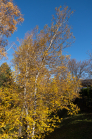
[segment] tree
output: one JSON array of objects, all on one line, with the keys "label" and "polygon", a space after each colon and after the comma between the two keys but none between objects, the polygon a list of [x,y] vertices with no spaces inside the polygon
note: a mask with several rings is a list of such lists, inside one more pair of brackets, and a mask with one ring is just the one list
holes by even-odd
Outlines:
[{"label": "tree", "polygon": [[89,57],[89,61],[88,74],[88,79],[92,79],[92,52],[90,52],[88,53]]},{"label": "tree", "polygon": [[5,47],[8,43],[8,42],[7,38],[11,36],[11,33],[12,35],[17,28],[16,25],[24,20],[23,19],[23,18],[21,13],[17,6],[15,5],[14,4],[12,0],[0,0],[0,60],[4,55],[5,57]]},{"label": "tree", "polygon": [[9,87],[12,83],[13,85],[13,82],[12,73],[10,68],[6,62],[4,63],[0,66],[0,87],[2,86],[6,86]]},{"label": "tree", "polygon": [[77,62],[76,59],[70,59],[68,63],[68,68],[72,75],[72,76],[76,76],[78,79],[81,78],[87,78],[88,77],[89,69],[90,61],[88,61],[86,60]]},{"label": "tree", "polygon": [[18,137],[18,133],[16,131],[18,127],[20,122],[19,123],[20,113],[21,113],[20,109],[18,105],[20,104],[20,102],[18,94],[18,88],[13,85],[11,85],[11,86],[7,88],[8,87],[0,87],[0,139],[7,138],[7,139],[12,138],[12,139]]},{"label": "tree", "polygon": [[[21,111],[19,120],[20,124],[18,125],[19,129],[19,134],[18,136],[26,138],[26,139],[31,138],[33,139],[37,137],[42,138],[41,135],[49,131],[49,132],[53,131],[55,126],[56,126],[56,121],[58,122],[61,120],[56,116],[58,115],[54,115],[51,119],[50,115],[53,111],[56,112],[59,108],[63,109],[64,108],[68,109],[72,115],[74,113],[72,112],[77,112],[78,110],[77,106],[72,103],[74,96],[78,96],[79,82],[76,78],[71,76],[67,69],[67,64],[68,56],[63,56],[62,53],[63,49],[70,46],[72,42],[73,36],[73,35],[68,24],[68,21],[71,14],[71,10],[66,7],[65,8],[61,10],[61,7],[58,8],[56,8],[56,16],[53,16],[51,27],[48,27],[48,25],[45,25],[44,29],[39,32],[37,26],[29,35],[28,33],[26,37],[22,42],[21,46],[19,46],[15,52],[13,61],[15,68],[15,72],[16,82],[22,89],[19,94],[20,103],[18,106],[20,107]],[[53,78],[51,82],[51,76],[53,76],[54,80]],[[23,126],[23,123],[25,123],[25,126]]]}]

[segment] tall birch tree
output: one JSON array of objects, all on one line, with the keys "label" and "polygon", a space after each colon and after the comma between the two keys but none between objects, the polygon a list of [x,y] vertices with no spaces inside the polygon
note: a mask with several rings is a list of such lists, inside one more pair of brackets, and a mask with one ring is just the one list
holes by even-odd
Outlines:
[{"label": "tall birch tree", "polygon": [[[59,7],[60,8],[56,8],[56,15],[52,17],[54,18],[52,19],[51,28],[47,25],[45,25],[43,30],[39,31],[37,27],[29,34],[27,34],[26,38],[23,40],[21,46],[19,46],[15,52],[13,62],[15,66],[16,80],[17,84],[24,90],[20,91],[21,111],[20,120],[21,124],[19,126],[19,136],[23,137],[27,139],[29,139],[27,138],[33,139],[37,137],[42,138],[41,136],[42,134],[50,132],[54,130],[55,125],[56,121],[60,122],[60,119],[55,115],[51,119],[50,115],[53,111],[57,111],[57,109],[61,109],[66,108],[70,111],[70,114],[76,113],[78,111],[78,107],[73,104],[72,101],[74,97],[74,96],[78,96],[78,87],[79,83],[80,82],[76,81],[76,78],[72,78],[70,74],[67,69],[67,65],[66,61],[68,58],[68,56],[63,56],[62,53],[63,49],[70,46],[73,41],[74,38],[70,28],[68,24],[68,21],[72,13],[70,9],[67,7],[63,8]],[[26,125],[24,130],[23,121],[23,119]],[[51,76],[55,77],[54,78],[51,82]]]}]

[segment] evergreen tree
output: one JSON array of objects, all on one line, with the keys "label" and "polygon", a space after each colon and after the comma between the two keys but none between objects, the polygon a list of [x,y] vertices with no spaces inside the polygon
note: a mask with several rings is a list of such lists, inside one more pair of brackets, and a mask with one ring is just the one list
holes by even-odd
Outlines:
[{"label": "evergreen tree", "polygon": [[13,82],[11,70],[7,63],[6,62],[4,63],[0,66],[0,87],[3,86],[7,86],[11,85],[12,81]]}]

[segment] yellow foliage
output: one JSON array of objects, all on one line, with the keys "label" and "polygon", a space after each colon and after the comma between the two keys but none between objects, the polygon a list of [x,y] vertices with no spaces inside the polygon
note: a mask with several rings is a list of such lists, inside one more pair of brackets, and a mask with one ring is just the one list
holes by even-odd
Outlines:
[{"label": "yellow foliage", "polygon": [[[2,127],[6,129],[1,134],[2,137],[7,135],[11,138],[15,138],[26,136],[27,139],[30,138],[34,139],[37,137],[42,139],[42,134],[52,132],[57,125],[56,123],[61,122],[61,119],[56,114],[58,109],[62,109],[64,108],[68,110],[70,115],[71,114],[78,112],[78,108],[72,102],[78,95],[80,83],[74,76],[73,79],[68,69],[67,64],[70,57],[62,55],[62,50],[67,47],[71,44],[70,40],[73,36],[67,23],[69,17],[71,13],[68,7],[64,8],[61,12],[61,7],[58,8],[56,8],[56,19],[54,16],[52,22],[51,27],[45,26],[43,30],[38,33],[38,28],[36,28],[30,33],[32,34],[27,34],[26,38],[22,42],[21,44],[15,52],[13,62],[15,66],[15,70],[14,75],[16,83],[16,87],[4,88],[0,88],[0,96],[1,100],[0,105],[0,111],[1,111],[0,115],[1,119],[0,123],[0,127],[3,131]],[[17,7],[13,5],[11,1],[7,3],[7,0],[2,6],[7,5],[10,11],[11,7],[14,13],[11,13],[21,17],[20,11],[18,11]],[[11,30],[8,35],[11,35],[15,31],[18,20],[13,19],[13,24],[11,27],[7,16],[7,20],[8,26]],[[5,28],[6,26],[6,20],[5,22]],[[21,22],[22,19],[19,18]],[[64,30],[64,32],[61,31]]]},{"label": "yellow foliage", "polygon": [[[6,55],[5,49],[4,49],[7,44],[7,38],[11,36],[11,33],[12,35],[17,28],[16,25],[24,20],[22,15],[20,11],[17,6],[13,4],[12,0],[0,0],[0,36],[1,34],[0,39],[0,59],[4,56]],[[4,39],[6,36],[6,40]]]}]

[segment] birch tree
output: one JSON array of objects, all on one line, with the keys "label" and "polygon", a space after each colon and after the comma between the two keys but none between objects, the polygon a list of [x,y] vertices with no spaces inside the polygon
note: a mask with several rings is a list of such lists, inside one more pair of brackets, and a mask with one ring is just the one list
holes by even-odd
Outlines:
[{"label": "birch tree", "polygon": [[[23,41],[21,45],[19,46],[15,52],[13,62],[15,66],[16,77],[16,81],[21,87],[25,91],[20,92],[21,107],[21,111],[20,120],[21,124],[19,126],[19,136],[23,137],[29,139],[27,138],[33,139],[37,137],[42,138],[41,134],[47,133],[53,131],[57,121],[59,122],[60,120],[55,114],[53,118],[49,117],[51,113],[59,108],[67,108],[68,110],[72,110],[76,113],[78,111],[78,107],[74,106],[72,102],[74,95],[78,97],[78,88],[79,82],[75,80],[77,79],[71,77],[70,74],[67,69],[67,63],[66,65],[64,64],[66,60],[69,56],[63,56],[62,53],[63,49],[70,46],[73,41],[73,35],[71,31],[71,29],[68,24],[68,21],[72,13],[70,9],[67,7],[61,10],[61,7],[57,8],[56,9],[56,13],[55,17],[54,15],[52,20],[51,27],[47,25],[45,25],[43,30],[39,31],[37,27],[29,34],[26,37]],[[26,124],[26,130],[23,132],[22,120],[23,118]],[[55,78],[51,81],[51,75]],[[63,73],[68,73],[66,75],[64,76],[63,77]],[[71,114],[74,112],[70,112]],[[25,132],[24,136],[23,134]]]},{"label": "birch tree", "polygon": [[6,52],[5,51],[5,46],[7,46],[8,42],[7,38],[11,36],[11,34],[13,34],[15,30],[17,30],[16,24],[17,26],[17,24],[22,22],[23,21],[23,17],[20,11],[17,6],[17,5],[14,4],[12,0],[0,0],[0,60],[4,55],[5,57]]}]

